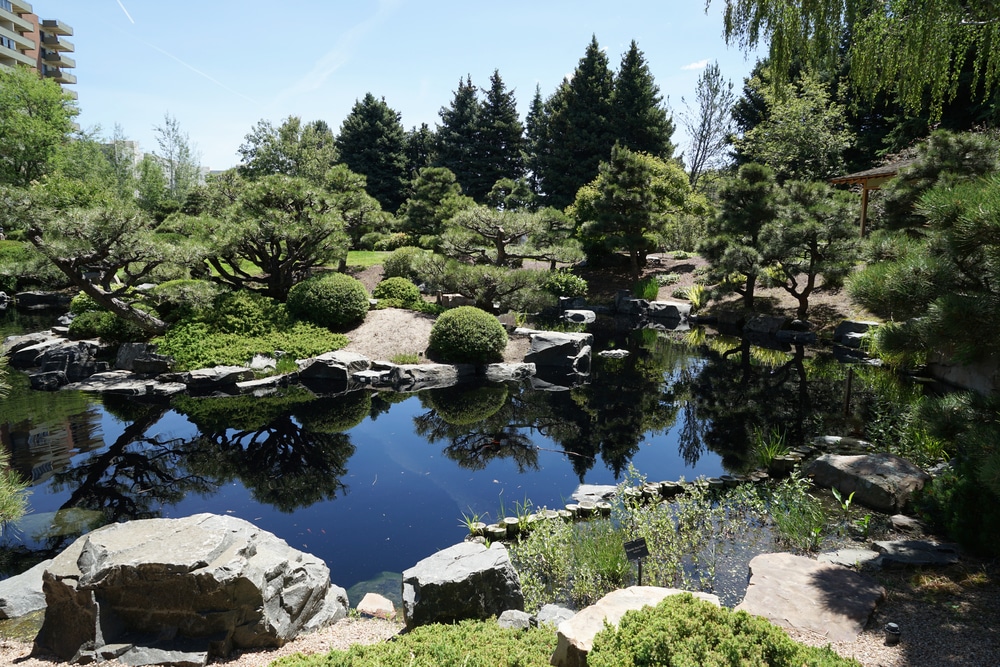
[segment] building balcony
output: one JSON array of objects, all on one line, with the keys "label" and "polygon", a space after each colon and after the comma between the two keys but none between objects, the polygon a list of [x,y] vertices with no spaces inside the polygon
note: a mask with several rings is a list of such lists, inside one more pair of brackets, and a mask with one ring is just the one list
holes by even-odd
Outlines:
[{"label": "building balcony", "polygon": [[45,50],[43,57],[43,62],[50,66],[60,68],[75,68],[76,64],[75,60],[67,56],[62,52]]},{"label": "building balcony", "polygon": [[74,33],[72,27],[65,23],[57,19],[46,19],[41,22],[40,27],[44,33],[65,36],[72,36]]},{"label": "building balcony", "polygon": [[58,51],[64,51],[71,52],[75,51],[75,46],[70,42],[61,38],[60,36],[52,34],[42,34],[42,44],[45,48]]},{"label": "building balcony", "polygon": [[[76,90],[63,88],[62,90],[65,95],[74,100],[78,100],[79,96]],[[79,132],[79,126],[74,122],[75,130]]]},{"label": "building balcony", "polygon": [[65,72],[57,68],[45,67],[44,76],[53,79],[62,84],[75,84],[77,80],[76,76],[67,72]]},{"label": "building balcony", "polygon": [[12,68],[16,65],[22,65],[34,68],[36,65],[35,59],[31,58],[17,51],[0,46],[0,66],[4,66],[8,68]]},{"label": "building balcony", "polygon": [[8,22],[13,25],[15,31],[28,32],[33,32],[34,28],[33,24],[16,13],[9,11],[0,4],[0,22]]},{"label": "building balcony", "polygon": [[23,0],[9,0],[12,6],[14,11],[19,14],[29,14],[33,13],[33,9],[31,4]]}]

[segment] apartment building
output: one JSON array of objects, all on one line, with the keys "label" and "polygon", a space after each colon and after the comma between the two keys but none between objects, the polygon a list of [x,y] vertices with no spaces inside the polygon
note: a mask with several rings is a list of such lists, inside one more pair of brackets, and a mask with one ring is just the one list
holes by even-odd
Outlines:
[{"label": "apartment building", "polygon": [[75,69],[76,63],[68,54],[74,52],[74,45],[64,37],[73,35],[73,28],[61,21],[54,19],[39,20],[31,4],[23,0],[0,0],[0,66],[12,67],[19,64],[34,68],[44,76],[55,80],[75,98],[77,94],[64,86],[76,83],[76,76],[67,70]]}]

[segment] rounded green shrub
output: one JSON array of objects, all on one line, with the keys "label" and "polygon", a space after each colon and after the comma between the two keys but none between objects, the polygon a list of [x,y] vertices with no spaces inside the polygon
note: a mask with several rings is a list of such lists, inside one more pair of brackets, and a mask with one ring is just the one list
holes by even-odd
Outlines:
[{"label": "rounded green shrub", "polygon": [[89,312],[97,311],[101,311],[102,307],[88,295],[83,292],[80,292],[71,299],[69,310],[71,314],[78,315]]},{"label": "rounded green shrub", "polygon": [[361,282],[349,275],[337,273],[330,273],[319,277],[311,278],[292,287],[289,292],[286,304],[290,313],[297,317],[331,329],[344,328],[362,321],[369,310],[369,295]]},{"label": "rounded green shrub", "polygon": [[400,277],[391,277],[380,282],[375,288],[373,292],[373,297],[380,300],[384,299],[397,301],[405,305],[408,305],[419,301],[421,297],[419,288],[408,279]]},{"label": "rounded green shrub", "polygon": [[286,309],[282,304],[266,296],[243,290],[224,292],[215,297],[209,309],[201,311],[204,320],[215,332],[253,336],[261,336],[277,328],[286,328],[289,320]]},{"label": "rounded green shrub", "polygon": [[385,236],[374,243],[373,248],[377,251],[393,251],[406,246],[411,242],[410,236],[402,232],[397,232]]},{"label": "rounded green shrub", "polygon": [[768,665],[772,667],[848,667],[860,664],[853,660],[840,657],[828,647],[815,648],[796,643],[782,630],[762,618],[721,608],[688,594],[668,596],[657,606],[626,612],[617,627],[607,627],[596,635],[586,663],[592,667],[617,667],[665,665]]},{"label": "rounded green shrub", "polygon": [[567,271],[559,270],[550,273],[546,278],[543,284],[543,289],[547,292],[558,297],[581,297],[587,294],[588,285],[586,280]]},{"label": "rounded green shrub", "polygon": [[193,313],[210,311],[214,300],[219,296],[220,288],[216,285],[205,280],[179,279],[162,283],[153,288],[151,295],[159,311],[167,321],[176,321]]},{"label": "rounded green shrub", "polygon": [[435,322],[431,330],[429,348],[442,361],[457,363],[487,363],[501,360],[507,344],[507,335],[503,326],[496,317],[480,309],[470,306],[463,306],[445,312]]},{"label": "rounded green shrub", "polygon": [[400,277],[408,279],[414,279],[413,264],[414,258],[425,251],[415,246],[404,246],[393,251],[387,256],[383,262],[383,269],[385,278],[396,277]]}]

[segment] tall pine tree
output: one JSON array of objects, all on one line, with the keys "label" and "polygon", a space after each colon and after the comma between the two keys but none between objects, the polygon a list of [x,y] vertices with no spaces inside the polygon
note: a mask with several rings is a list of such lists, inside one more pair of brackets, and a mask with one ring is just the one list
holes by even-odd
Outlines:
[{"label": "tall pine tree", "polygon": [[380,203],[384,210],[395,212],[404,200],[404,187],[406,180],[406,135],[400,120],[400,114],[389,107],[383,99],[376,99],[370,92],[364,98],[356,103],[342,124],[336,143],[341,162],[354,172],[366,176],[368,193]]},{"label": "tall pine tree", "polygon": [[612,98],[618,143],[634,152],[644,152],[663,159],[671,158],[675,147],[670,140],[675,128],[672,119],[663,105],[661,96],[644,57],[636,42],[632,41],[629,49],[623,57],[615,82]]},{"label": "tall pine tree", "polygon": [[546,152],[546,126],[547,114],[539,85],[536,84],[536,90],[527,114],[525,125],[524,163],[528,173],[527,178],[529,184],[535,195],[540,195],[543,191],[541,172],[542,155]]},{"label": "tall pine tree", "polygon": [[460,79],[458,88],[449,107],[442,108],[439,113],[441,122],[437,130],[437,156],[433,165],[449,169],[455,175],[464,192],[478,198],[486,195],[493,183],[484,184],[483,174],[484,166],[479,148],[481,104],[478,98],[478,89],[472,84],[471,77],[467,76],[464,81]]},{"label": "tall pine tree", "polygon": [[502,179],[517,180],[524,175],[524,159],[522,154],[524,143],[524,128],[519,118],[513,90],[509,92],[496,69],[490,79],[490,88],[485,90],[486,98],[481,107],[479,152],[481,151],[484,170],[480,181],[487,187],[486,193],[468,192],[477,201],[482,202],[495,184]]},{"label": "tall pine tree", "polygon": [[613,75],[608,65],[608,60],[594,36],[571,78],[564,81],[546,104],[547,115],[544,140],[540,152],[536,157],[547,204],[561,209],[574,201],[577,190],[595,178],[601,161],[607,159],[615,142],[615,125],[612,120],[614,115],[612,98],[614,87]]}]

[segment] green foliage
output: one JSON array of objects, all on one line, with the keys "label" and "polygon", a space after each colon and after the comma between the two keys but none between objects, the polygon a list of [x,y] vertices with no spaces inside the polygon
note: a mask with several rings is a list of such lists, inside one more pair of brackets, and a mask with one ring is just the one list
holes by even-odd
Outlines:
[{"label": "green foliage", "polygon": [[112,345],[116,345],[127,342],[136,342],[148,339],[148,334],[135,324],[116,315],[102,310],[88,310],[76,316],[69,326],[69,334],[71,338],[99,338],[104,342]]},{"label": "green foliage", "polygon": [[469,306],[463,306],[445,312],[434,323],[430,336],[429,349],[443,361],[459,363],[487,363],[502,360],[507,343],[507,335],[503,326],[496,317],[480,309]]},{"label": "green foliage", "polygon": [[770,513],[780,540],[792,548],[803,551],[814,551],[818,548],[826,522],[821,501],[809,494],[810,482],[794,474],[779,483],[772,491],[769,500]]},{"label": "green foliage", "polygon": [[370,414],[372,403],[372,391],[362,390],[339,395],[334,398],[324,398],[300,404],[294,409],[293,414],[300,422],[305,430],[314,433],[341,433],[346,432],[358,425]]},{"label": "green foliage", "polygon": [[83,292],[79,292],[76,296],[73,297],[70,303],[69,312],[75,315],[79,315],[87,312],[98,311],[102,310],[101,306],[94,301],[90,296]]},{"label": "green foliage", "polygon": [[766,434],[759,428],[755,428],[753,434],[753,457],[757,466],[765,469],[769,467],[776,457],[788,454],[789,450],[785,440],[785,433],[775,427]]},{"label": "green foliage", "polygon": [[672,285],[680,281],[680,275],[676,273],[670,273],[668,274],[656,274],[654,277],[659,286],[664,287]]},{"label": "green foliage", "polygon": [[18,291],[20,285],[29,272],[28,266],[37,258],[38,254],[31,245],[20,241],[10,240],[0,240],[0,290],[11,295]]},{"label": "green foliage", "polygon": [[499,628],[495,620],[481,621],[466,620],[453,625],[436,624],[418,627],[387,642],[368,645],[354,645],[347,651],[333,651],[325,655],[306,655],[298,654],[279,659],[271,667],[362,667],[380,665],[405,665],[409,667],[494,667],[500,665],[508,667],[545,667],[556,647],[555,631],[550,627],[540,627],[523,630]]},{"label": "green foliage", "polygon": [[638,281],[633,288],[633,293],[636,298],[644,299],[652,301],[656,299],[659,291],[660,283],[654,275]]},{"label": "green foliage", "polygon": [[742,611],[734,612],[696,598],[688,593],[667,597],[656,606],[626,612],[617,627],[607,626],[594,637],[593,647],[586,658],[590,667],[695,666],[766,665],[770,667],[858,667],[856,661],[839,657],[830,647],[815,648],[796,643],[781,629],[765,620]]},{"label": "green foliage", "polygon": [[567,270],[558,270],[550,272],[547,276],[543,285],[543,289],[547,292],[558,297],[579,297],[586,296],[588,287],[587,281]]},{"label": "green foliage", "polygon": [[420,355],[417,353],[400,353],[393,356],[390,360],[393,364],[401,365],[416,364],[420,363],[421,359]]},{"label": "green foliage", "polygon": [[[28,484],[10,465],[10,455],[6,448],[0,448],[0,537],[8,525],[19,520],[28,511],[28,503],[26,491]],[[3,388],[5,392],[7,388],[5,384]]]},{"label": "green foliage", "polygon": [[416,278],[416,273],[413,268],[413,262],[415,258],[425,252],[420,248],[412,246],[404,246],[393,251],[383,260],[383,273],[386,278],[399,277],[412,280]]},{"label": "green foliage", "polygon": [[373,291],[373,297],[380,300],[385,299],[395,300],[405,305],[409,305],[421,300],[421,295],[418,287],[408,279],[400,277],[391,277],[383,280],[377,285]]},{"label": "green foliage", "polygon": [[503,267],[516,267],[530,259],[546,261],[553,265],[557,262],[573,262],[581,258],[577,243],[554,229],[553,220],[550,210],[536,212],[492,209],[484,205],[463,210],[449,220],[439,242],[441,253],[457,260]]},{"label": "green foliage", "polygon": [[614,89],[611,97],[618,143],[629,149],[668,160],[673,154],[675,146],[670,141],[674,131],[673,120],[664,104],[644,55],[633,39],[622,58],[619,69],[614,81]]},{"label": "green foliage", "polygon": [[683,290],[683,294],[682,298],[688,300],[691,304],[692,311],[699,311],[707,302],[709,297],[708,290],[702,285],[696,283]]},{"label": "green foliage", "polygon": [[353,277],[337,273],[329,273],[297,284],[289,291],[287,303],[289,313],[315,324],[333,329],[348,327],[363,320],[369,309],[369,296],[362,283]]},{"label": "green foliage", "polygon": [[396,232],[383,236],[374,242],[373,249],[380,252],[392,251],[412,244],[412,238],[409,234],[402,232]]},{"label": "green foliage", "polygon": [[303,124],[299,116],[288,116],[277,129],[269,121],[260,120],[246,136],[238,151],[241,157],[241,163],[238,168],[241,174],[251,180],[267,175],[278,174],[305,178],[315,184],[320,184],[328,170],[336,163],[337,155],[332,131],[324,121],[315,121]]},{"label": "green foliage", "polygon": [[213,283],[202,280],[179,279],[169,281],[159,284],[150,292],[150,296],[158,312],[168,321],[174,322],[200,311],[208,311],[215,299],[219,297],[221,291],[219,287]]},{"label": "green foliage", "polygon": [[286,308],[276,301],[265,296],[246,291],[221,292],[214,300],[211,308],[199,313],[211,330],[223,333],[250,336],[264,335],[274,329],[286,328],[291,322]]}]

